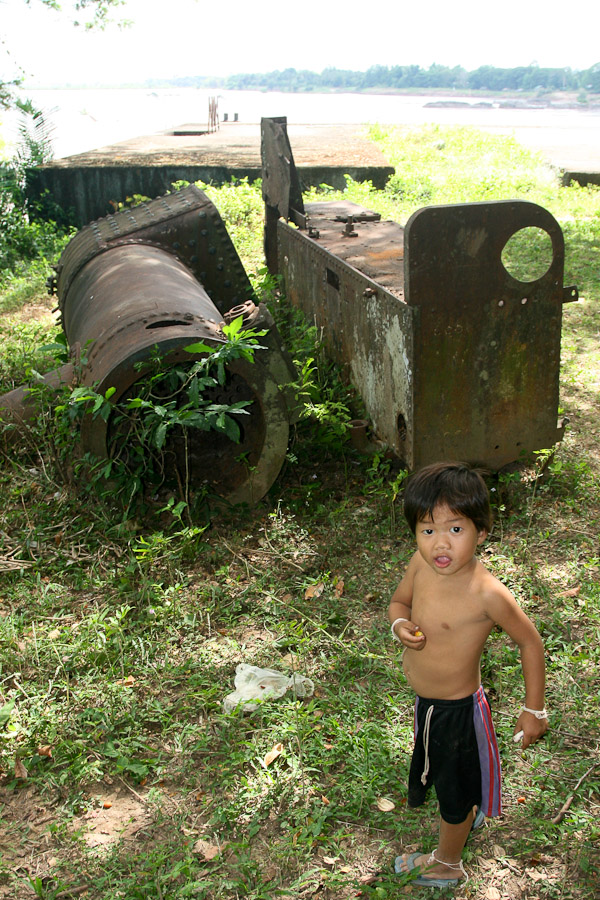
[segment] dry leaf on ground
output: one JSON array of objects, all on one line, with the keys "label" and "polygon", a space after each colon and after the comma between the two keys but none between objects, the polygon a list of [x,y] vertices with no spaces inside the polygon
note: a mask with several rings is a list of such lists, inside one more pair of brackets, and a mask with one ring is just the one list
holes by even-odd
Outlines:
[{"label": "dry leaf on ground", "polygon": [[305,599],[315,599],[321,596],[324,590],[324,584],[325,583],[321,582],[315,585],[310,585],[306,588],[304,596]]},{"label": "dry leaf on ground", "polygon": [[558,597],[574,597],[578,595],[581,589],[581,585],[575,587],[561,592],[556,595]]},{"label": "dry leaf on ground", "polygon": [[501,900],[501,892],[497,888],[493,886],[489,886],[486,891],[484,896],[486,900]]},{"label": "dry leaf on ground", "polygon": [[264,767],[268,767],[283,751],[284,747],[282,743],[277,743],[265,756],[263,760]]},{"label": "dry leaf on ground", "polygon": [[378,798],[376,804],[379,810],[385,812],[389,812],[395,809],[395,803],[387,798]]},{"label": "dry leaf on ground", "polygon": [[16,778],[24,780],[28,778],[28,772],[24,765],[18,757],[15,757],[14,772]]},{"label": "dry leaf on ground", "polygon": [[199,839],[193,846],[193,852],[201,857],[206,861],[210,861],[220,854],[220,849],[217,845],[213,845],[203,839]]}]

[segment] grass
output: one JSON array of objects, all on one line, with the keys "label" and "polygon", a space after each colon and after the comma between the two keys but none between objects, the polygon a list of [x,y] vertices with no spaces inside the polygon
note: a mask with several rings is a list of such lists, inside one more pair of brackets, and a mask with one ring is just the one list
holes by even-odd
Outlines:
[{"label": "grass", "polygon": [[[342,437],[341,411],[356,411],[356,397],[336,380],[311,332],[294,342],[314,414],[297,425],[283,472],[265,501],[198,532],[174,521],[119,520],[56,463],[44,431],[5,450],[0,468],[0,566],[4,572],[0,612],[0,898],[87,898],[94,900],[262,898],[437,897],[390,875],[392,859],[401,850],[435,846],[435,803],[415,812],[407,808],[405,787],[412,742],[412,701],[386,621],[387,602],[413,550],[398,507],[402,475],[389,461],[359,457]],[[473,835],[465,857],[471,880],[454,895],[471,899],[593,900],[600,876],[600,731],[597,699],[600,687],[600,460],[598,452],[600,289],[600,190],[562,187],[540,161],[508,139],[495,140],[464,129],[423,129],[402,139],[381,130],[373,135],[404,171],[421,171],[419,182],[381,192],[350,181],[346,195],[403,222],[420,203],[524,196],[548,207],[566,231],[568,282],[577,283],[586,301],[565,307],[561,403],[572,424],[541,480],[534,466],[494,481],[495,527],[482,552],[487,565],[506,583],[541,630],[546,649],[551,730],[543,742],[522,755],[510,738],[523,695],[518,655],[501,634],[492,634],[483,661],[483,677],[492,699],[504,769],[504,816]],[[3,391],[20,383],[26,372],[49,364],[39,348],[55,339],[57,325],[33,278],[31,292],[16,302],[14,282],[4,288],[0,372]],[[232,691],[236,665],[242,661],[312,678],[315,695],[302,701],[291,692],[248,715],[223,713],[222,699]],[[212,189],[258,287],[262,284],[260,189],[246,183],[239,188]],[[267,754],[279,744],[283,751],[267,765]],[[376,804],[382,797],[394,802],[387,813]],[[415,199],[424,184],[431,192],[425,201]]]}]

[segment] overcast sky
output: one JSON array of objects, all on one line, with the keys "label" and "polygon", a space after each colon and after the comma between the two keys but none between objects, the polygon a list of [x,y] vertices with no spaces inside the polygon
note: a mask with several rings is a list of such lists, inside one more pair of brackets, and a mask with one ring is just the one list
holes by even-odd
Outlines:
[{"label": "overcast sky", "polygon": [[128,0],[115,15],[133,20],[133,25],[123,31],[112,25],[101,33],[90,33],[69,24],[69,0],[63,3],[63,14],[47,10],[36,0],[0,0],[0,37],[8,54],[0,52],[0,79],[14,75],[20,63],[29,86],[132,83],[155,77],[263,72],[290,67],[319,71],[328,66],[365,71],[370,65],[460,65],[470,71],[484,64],[509,68],[536,62],[541,66],[584,69],[600,61],[598,34],[600,4],[581,0],[506,0],[492,5],[476,0],[323,0],[319,3],[293,3],[288,0],[198,0]]}]

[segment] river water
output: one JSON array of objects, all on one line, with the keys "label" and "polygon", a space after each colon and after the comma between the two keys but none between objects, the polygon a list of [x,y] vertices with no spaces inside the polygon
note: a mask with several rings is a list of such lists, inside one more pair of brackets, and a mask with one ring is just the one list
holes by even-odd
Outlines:
[{"label": "river water", "polygon": [[[574,108],[505,109],[501,107],[497,98],[487,98],[488,106],[477,106],[479,98],[451,98],[469,103],[469,107],[433,108],[425,106],[440,97],[405,95],[323,94],[295,94],[257,91],[241,92],[221,91],[219,95],[219,113],[221,120],[227,114],[231,122],[236,114],[240,123],[257,124],[262,116],[287,116],[289,124],[361,124],[366,123],[420,125],[429,123],[472,126],[499,134],[513,134],[526,146],[546,153],[551,162],[567,167],[585,163],[588,170],[600,170],[600,108]],[[27,95],[53,125],[53,145],[56,157],[65,157],[136,137],[158,133],[185,123],[204,124],[207,119],[208,99],[217,92],[209,90],[168,88],[152,90],[143,88],[85,89],[65,89],[27,90]],[[0,134],[10,148],[16,143],[18,132],[18,114],[5,112],[0,123]]]}]

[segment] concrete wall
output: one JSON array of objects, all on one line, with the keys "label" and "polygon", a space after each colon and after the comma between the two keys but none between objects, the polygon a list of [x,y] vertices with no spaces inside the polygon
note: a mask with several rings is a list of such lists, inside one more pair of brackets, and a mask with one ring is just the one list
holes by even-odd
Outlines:
[{"label": "concrete wall", "polygon": [[[136,194],[152,198],[168,193],[173,183],[180,180],[219,184],[246,177],[252,182],[262,176],[259,167],[237,168],[186,165],[140,166],[55,166],[51,165],[29,170],[27,177],[29,198],[37,200],[47,192],[50,202],[56,204],[75,225],[82,226],[116,211],[119,203]],[[375,187],[382,188],[395,170],[391,167],[299,167],[298,172],[303,188],[325,183],[338,190],[345,187],[345,173],[357,181],[371,181]]]}]

